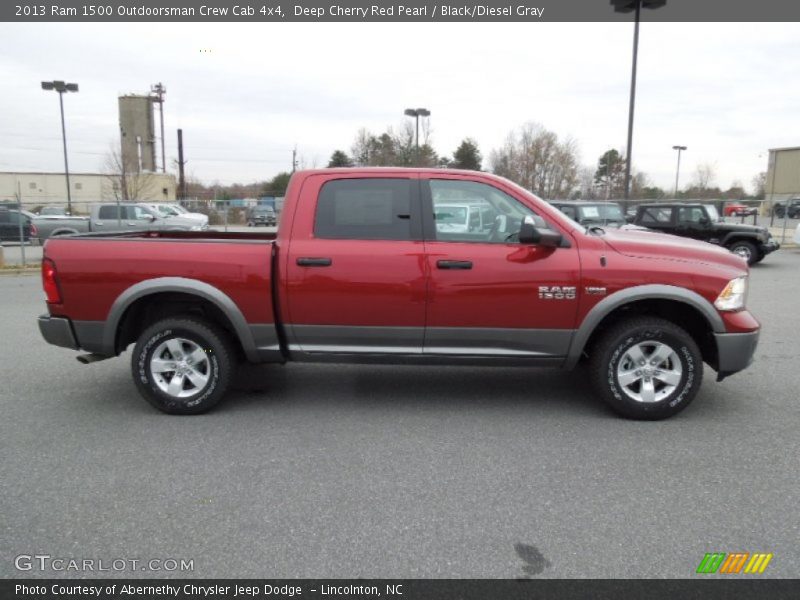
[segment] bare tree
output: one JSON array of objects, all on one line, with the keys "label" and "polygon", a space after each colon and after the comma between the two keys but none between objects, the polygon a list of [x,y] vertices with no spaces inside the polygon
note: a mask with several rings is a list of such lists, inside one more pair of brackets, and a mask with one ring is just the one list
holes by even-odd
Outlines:
[{"label": "bare tree", "polygon": [[509,133],[503,146],[491,152],[489,162],[494,173],[505,177],[532,191],[543,198],[564,198],[569,196],[578,182],[578,156],[577,143],[570,137],[560,143],[557,135],[537,123],[529,122],[518,129]]},{"label": "bare tree", "polygon": [[115,144],[112,144],[104,160],[103,167],[103,172],[110,185],[112,194],[115,200],[125,202],[136,202],[146,199],[149,192],[153,191],[155,182],[153,173],[146,171],[131,172],[122,159],[120,151]]},{"label": "bare tree", "polygon": [[753,194],[756,199],[765,199],[765,194],[767,174],[766,172],[761,172],[753,177],[752,182],[753,190]]},{"label": "bare tree", "polygon": [[710,188],[716,179],[716,166],[710,163],[701,163],[696,168],[693,179],[693,186],[701,192]]}]

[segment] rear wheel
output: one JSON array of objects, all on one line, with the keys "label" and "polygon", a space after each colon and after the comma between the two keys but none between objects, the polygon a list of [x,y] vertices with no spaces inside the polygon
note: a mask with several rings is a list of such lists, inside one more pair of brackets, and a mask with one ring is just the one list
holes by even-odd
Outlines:
[{"label": "rear wheel", "polygon": [[686,407],[696,395],[702,382],[703,368],[702,357],[696,343],[686,331],[669,321],[652,317],[638,317],[619,322],[605,332],[592,351],[589,363],[590,377],[595,388],[606,403],[617,413],[628,418],[646,420],[659,420],[675,415]]},{"label": "rear wheel", "polygon": [[757,262],[758,254],[756,246],[749,241],[741,240],[732,243],[728,248],[732,253],[736,254],[746,260],[749,265],[751,265]]},{"label": "rear wheel", "polygon": [[775,216],[779,218],[783,218],[785,213],[785,209],[782,207],[777,207],[779,208],[775,208],[774,212]]},{"label": "rear wheel", "polygon": [[192,319],[168,318],[154,324],[142,333],[135,346],[132,358],[132,370],[135,383],[142,396],[152,405],[162,411],[171,414],[197,414],[207,411],[217,404],[225,394],[231,380],[234,367],[233,351],[225,333],[210,323]]}]

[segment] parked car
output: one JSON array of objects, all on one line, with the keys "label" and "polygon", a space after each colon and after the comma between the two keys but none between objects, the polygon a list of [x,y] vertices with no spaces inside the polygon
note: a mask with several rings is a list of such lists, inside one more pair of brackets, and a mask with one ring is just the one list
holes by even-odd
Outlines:
[{"label": "parked car", "polygon": [[157,230],[185,230],[200,231],[208,228],[208,222],[181,216],[164,216],[146,204],[114,203],[90,204],[90,217],[80,217],[38,216],[33,220],[38,232],[39,239],[43,241],[49,238],[91,232],[107,232]]},{"label": "parked car", "polygon": [[261,225],[266,226],[275,226],[277,222],[277,217],[274,208],[270,206],[257,206],[249,209],[247,216],[247,225],[250,227],[256,227]]},{"label": "parked car", "polygon": [[0,207],[0,242],[20,242],[20,217],[22,220],[22,238],[23,242],[37,241],[37,229],[33,222],[34,215],[26,210],[10,209],[4,207]]},{"label": "parked car", "polygon": [[[136,388],[153,406],[167,413],[192,414],[207,411],[220,401],[233,381],[238,360],[284,363],[290,361],[575,367],[583,357],[596,393],[624,417],[658,420],[678,413],[696,396],[702,381],[704,360],[724,378],[749,366],[758,340],[760,324],[746,309],[748,269],[743,260],[713,245],[645,231],[582,227],[528,191],[496,175],[474,171],[376,168],[297,171],[288,184],[283,224],[278,233],[158,232],[53,238],[45,246],[41,272],[49,312],[38,319],[41,333],[51,344],[88,352],[78,358],[85,364],[116,356],[132,345],[131,368]],[[441,207],[466,197],[479,198],[497,214],[489,228],[481,232],[439,232],[436,221]]]},{"label": "parked car", "polygon": [[204,214],[189,211],[179,204],[175,203],[149,203],[144,205],[150,208],[163,217],[177,217],[192,218],[207,223],[208,221],[208,216]]},{"label": "parked car", "polygon": [[773,210],[775,216],[782,219],[785,215],[792,219],[800,216],[800,198],[793,198],[786,204],[779,202],[775,203]]},{"label": "parked car", "polygon": [[656,203],[638,205],[634,224],[656,231],[699,240],[721,246],[742,257],[751,265],[761,261],[767,255],[779,249],[779,243],[773,239],[768,229],[764,227],[737,223],[726,223],[721,220],[715,206],[696,203]]},{"label": "parked car", "polygon": [[757,214],[758,210],[757,207],[749,206],[739,203],[729,203],[724,206],[723,210],[724,216],[748,216]]},{"label": "parked car", "polygon": [[41,208],[38,212],[34,213],[37,216],[69,216],[70,213],[68,212],[66,207],[54,206],[46,206]]},{"label": "parked car", "polygon": [[626,220],[620,205],[614,202],[576,201],[551,201],[551,204],[560,210],[569,217],[583,226],[598,225],[620,227],[626,224]]}]

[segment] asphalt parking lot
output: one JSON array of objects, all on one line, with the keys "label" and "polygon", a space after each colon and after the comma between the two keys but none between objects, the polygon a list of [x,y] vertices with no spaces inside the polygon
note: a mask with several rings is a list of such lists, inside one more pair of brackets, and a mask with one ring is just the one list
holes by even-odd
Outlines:
[{"label": "asphalt parking lot", "polygon": [[669,421],[648,423],[619,420],[594,398],[581,376],[548,370],[314,365],[267,366],[246,368],[228,399],[210,415],[171,418],[157,412],[138,396],[129,375],[129,355],[83,367],[72,352],[49,346],[40,337],[34,319],[45,308],[37,276],[0,276],[0,409],[0,482],[0,577],[80,577],[86,573],[14,570],[14,556],[39,553],[66,558],[193,559],[193,573],[120,571],[103,576],[282,577],[567,577],[692,577],[705,552],[770,552],[775,555],[764,576],[795,577],[800,570],[800,480],[798,476],[800,396],[797,373],[800,350],[800,249],[779,250],[753,269],[749,306],[764,324],[755,365],[717,385],[709,368],[698,398],[682,413]]}]

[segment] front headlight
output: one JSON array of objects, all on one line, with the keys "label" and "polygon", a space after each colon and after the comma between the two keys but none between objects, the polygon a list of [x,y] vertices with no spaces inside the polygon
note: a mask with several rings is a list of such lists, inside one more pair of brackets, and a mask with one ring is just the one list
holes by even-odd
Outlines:
[{"label": "front headlight", "polygon": [[731,311],[740,310],[745,307],[748,285],[747,276],[743,276],[729,281],[717,298],[714,303],[715,307],[721,311]]}]

